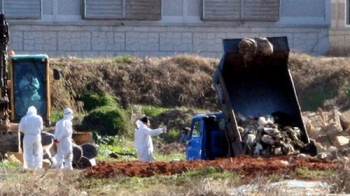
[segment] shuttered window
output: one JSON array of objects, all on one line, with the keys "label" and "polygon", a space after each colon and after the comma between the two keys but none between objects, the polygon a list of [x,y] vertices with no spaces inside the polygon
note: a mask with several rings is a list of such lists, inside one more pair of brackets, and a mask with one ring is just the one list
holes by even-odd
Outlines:
[{"label": "shuttered window", "polygon": [[11,19],[40,19],[41,17],[41,10],[42,4],[41,0],[0,0],[1,4],[1,10],[5,15],[6,18]]},{"label": "shuttered window", "polygon": [[202,19],[210,21],[210,20],[215,21],[276,21],[279,19],[280,7],[280,0],[203,0],[203,8]]},{"label": "shuttered window", "polygon": [[97,0],[84,0],[84,18],[89,19],[120,19],[141,20],[157,20],[161,19],[161,0]]},{"label": "shuttered window", "polygon": [[120,19],[124,18],[123,8],[124,6],[123,5],[124,1],[122,0],[85,0],[84,2],[85,8],[84,13],[84,17],[88,19]]}]

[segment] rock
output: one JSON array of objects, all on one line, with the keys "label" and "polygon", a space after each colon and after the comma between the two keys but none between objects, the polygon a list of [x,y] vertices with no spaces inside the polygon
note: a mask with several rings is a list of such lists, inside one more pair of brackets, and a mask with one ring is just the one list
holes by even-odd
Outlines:
[{"label": "rock", "polygon": [[335,137],[341,134],[344,134],[341,132],[343,132],[341,127],[337,124],[335,123],[331,123],[327,125],[328,126],[323,127],[321,131],[322,131],[327,135],[331,142],[332,141],[333,141]]},{"label": "rock", "polygon": [[320,153],[316,156],[320,159],[326,159],[327,158],[327,154],[323,152],[321,153]]},{"label": "rock", "polygon": [[350,140],[348,137],[344,136],[338,136],[334,137],[334,138],[332,142],[333,146],[335,146],[337,148],[341,148],[347,146],[349,144],[349,140]]},{"label": "rock", "polygon": [[349,132],[350,130],[350,110],[348,110],[343,112],[342,112],[340,116],[340,123],[342,127],[345,132]]}]

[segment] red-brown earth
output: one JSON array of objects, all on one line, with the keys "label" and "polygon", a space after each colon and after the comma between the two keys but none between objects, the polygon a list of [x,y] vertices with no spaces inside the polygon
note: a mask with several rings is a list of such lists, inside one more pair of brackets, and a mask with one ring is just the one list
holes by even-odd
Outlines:
[{"label": "red-brown earth", "polygon": [[323,170],[336,169],[337,163],[332,162],[329,160],[322,160],[317,158],[290,156],[284,156],[265,158],[255,158],[247,156],[240,156],[238,157],[221,159],[204,161],[200,160],[188,161],[183,160],[167,162],[156,161],[148,163],[144,163],[139,161],[118,161],[112,162],[98,161],[96,166],[91,167],[84,171],[84,174],[88,177],[107,178],[111,178],[119,176],[126,176],[130,177],[134,176],[143,177],[147,177],[155,175],[167,175],[180,174],[187,171],[202,169],[215,169],[218,171],[231,171],[238,174],[243,178],[251,179],[259,175],[267,176],[271,174],[289,175],[295,172],[297,168],[306,168],[310,170]]}]

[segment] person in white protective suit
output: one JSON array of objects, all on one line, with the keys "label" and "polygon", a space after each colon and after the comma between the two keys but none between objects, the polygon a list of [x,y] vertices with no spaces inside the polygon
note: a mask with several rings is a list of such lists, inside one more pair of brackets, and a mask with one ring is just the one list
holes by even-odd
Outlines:
[{"label": "person in white protective suit", "polygon": [[26,168],[42,168],[43,150],[42,144],[41,141],[41,132],[43,129],[43,121],[41,116],[37,115],[37,110],[34,106],[30,106],[27,111],[26,115],[21,118],[19,125],[19,130],[24,133],[23,142],[23,150],[24,162],[23,167]]},{"label": "person in white protective suit", "polygon": [[58,169],[65,168],[63,169],[73,170],[72,163],[73,157],[72,136],[73,130],[72,125],[73,113],[72,109],[68,108],[65,108],[63,112],[64,113],[64,117],[56,123],[56,125],[54,135],[54,140],[57,145],[57,153],[55,156],[56,162],[56,166],[54,166]]},{"label": "person in white protective suit", "polygon": [[135,147],[137,150],[137,156],[139,161],[145,162],[149,162],[153,160],[153,144],[151,136],[158,135],[162,133],[166,133],[167,128],[165,127],[160,128],[156,129],[150,129],[150,121],[148,117],[144,117],[142,118],[136,122],[137,128],[137,129],[134,134],[134,143]]}]

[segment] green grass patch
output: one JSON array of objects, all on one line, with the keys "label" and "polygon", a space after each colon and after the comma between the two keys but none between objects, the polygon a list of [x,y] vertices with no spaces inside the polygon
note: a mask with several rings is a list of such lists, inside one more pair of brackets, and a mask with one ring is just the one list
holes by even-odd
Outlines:
[{"label": "green grass patch", "polygon": [[118,63],[131,63],[132,61],[132,57],[129,55],[125,55],[123,56],[116,56],[115,58],[115,62]]},{"label": "green grass patch", "polygon": [[184,153],[173,153],[165,155],[164,154],[160,154],[156,152],[155,151],[154,156],[157,162],[158,161],[163,161],[167,162],[175,160],[186,160],[186,157]]},{"label": "green grass patch", "polygon": [[63,118],[63,110],[54,110],[52,111],[51,112],[50,121],[52,122],[56,122]]},{"label": "green grass patch", "polygon": [[311,170],[307,168],[303,167],[304,168],[297,168],[294,175],[297,177],[307,179],[319,179],[323,178],[325,179],[329,178],[337,173],[333,170]]},{"label": "green grass patch", "polygon": [[151,106],[142,106],[142,112],[145,116],[152,117],[158,116],[160,114],[165,112],[169,110],[168,108],[164,108]]}]

